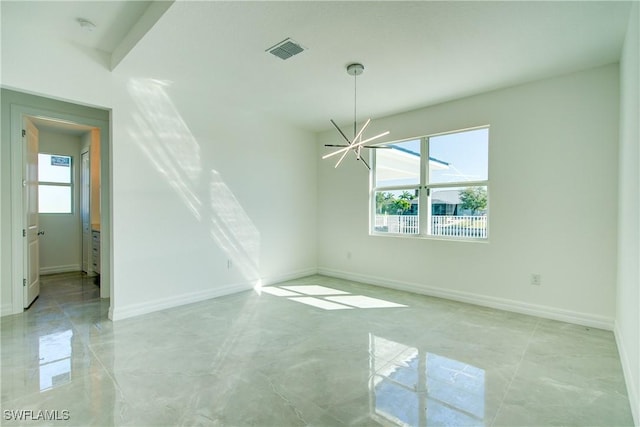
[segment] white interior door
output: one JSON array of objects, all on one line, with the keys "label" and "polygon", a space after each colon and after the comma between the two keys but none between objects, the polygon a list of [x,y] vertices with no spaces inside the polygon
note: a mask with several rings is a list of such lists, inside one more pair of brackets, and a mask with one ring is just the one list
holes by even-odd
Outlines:
[{"label": "white interior door", "polygon": [[90,223],[90,173],[89,152],[83,152],[81,156],[81,211],[82,233],[82,270],[87,273],[90,273],[89,269],[91,265],[90,258],[92,251],[92,247]]},{"label": "white interior door", "polygon": [[24,187],[25,193],[24,199],[26,219],[25,238],[26,236],[25,271],[27,277],[24,280],[24,307],[29,307],[39,294],[40,283],[39,272],[39,228],[38,193],[38,155],[39,135],[38,130],[31,121],[25,118],[24,125],[23,139],[26,145],[26,161]]}]

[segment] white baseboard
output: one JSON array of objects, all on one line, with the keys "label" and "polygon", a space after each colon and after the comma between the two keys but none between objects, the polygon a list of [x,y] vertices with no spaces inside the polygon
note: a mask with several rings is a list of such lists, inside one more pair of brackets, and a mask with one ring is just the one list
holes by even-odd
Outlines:
[{"label": "white baseboard", "polygon": [[[109,318],[114,321],[120,320],[161,310],[166,309],[219,297],[252,289],[257,284],[253,282],[241,282],[243,283],[230,284],[210,289],[188,293],[127,306],[113,308],[113,301],[109,311]],[[316,274],[316,268],[295,271],[285,274],[263,278],[261,284],[266,285],[294,279],[311,275]]]},{"label": "white baseboard", "polygon": [[454,290],[395,280],[326,268],[318,268],[318,274],[400,290],[458,301],[503,310],[540,317],[607,330],[613,330],[614,318],[577,312],[546,306],[531,304],[513,300]]},{"label": "white baseboard", "polygon": [[0,307],[0,317],[9,315],[14,314],[13,307],[13,305],[11,304],[2,304]]},{"label": "white baseboard", "polygon": [[262,278],[262,285],[266,286],[300,278],[314,275],[318,273],[318,270],[315,268],[304,269],[298,270],[285,274],[270,277]]},{"label": "white baseboard", "polygon": [[640,426],[640,392],[636,387],[637,383],[639,379],[633,377],[631,371],[631,364],[623,337],[616,322],[614,329],[614,334],[618,349],[626,385],[631,410],[635,425]]},{"label": "white baseboard", "polygon": [[72,265],[66,265],[46,267],[41,267],[39,271],[40,275],[52,274],[72,272],[81,271],[81,264],[74,264]]},{"label": "white baseboard", "polygon": [[212,288],[202,291],[198,291],[144,302],[139,304],[134,304],[122,307],[110,308],[110,317],[112,321],[120,320],[149,313],[214,298],[251,289],[252,285],[245,283]]}]

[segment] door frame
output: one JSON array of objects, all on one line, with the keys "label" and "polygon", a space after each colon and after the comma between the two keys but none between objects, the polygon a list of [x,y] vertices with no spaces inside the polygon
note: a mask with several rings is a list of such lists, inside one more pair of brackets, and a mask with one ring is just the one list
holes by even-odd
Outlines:
[{"label": "door frame", "polygon": [[[80,171],[80,206],[81,226],[82,242],[81,269],[88,274],[94,273],[91,268],[90,256],[92,252],[90,248],[91,236],[91,222],[90,218],[91,214],[91,202],[90,191],[91,187],[90,164],[90,149],[84,151],[81,150],[80,157],[81,170]],[[88,236],[85,240],[85,220],[84,215],[88,216]],[[87,208],[85,213],[85,203]],[[85,165],[85,157],[87,164]]]},{"label": "door frame", "polygon": [[22,136],[23,120],[25,116],[39,117],[85,125],[98,128],[100,132],[100,169],[101,189],[100,193],[101,209],[101,262],[102,268],[100,298],[110,298],[113,305],[113,287],[111,282],[112,272],[112,241],[111,234],[112,200],[111,184],[112,180],[111,157],[110,123],[106,121],[34,107],[16,104],[11,104],[10,114],[11,190],[11,253],[12,314],[24,312],[23,301],[24,290],[23,281],[25,277],[24,264],[26,253],[26,247],[22,231],[25,227],[26,216],[24,211],[23,196],[23,179],[25,167],[25,149]]}]

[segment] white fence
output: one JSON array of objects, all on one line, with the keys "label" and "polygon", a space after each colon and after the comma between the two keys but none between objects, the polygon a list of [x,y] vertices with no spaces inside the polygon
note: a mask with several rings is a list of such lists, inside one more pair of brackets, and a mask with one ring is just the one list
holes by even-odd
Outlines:
[{"label": "white fence", "polygon": [[419,234],[419,223],[417,215],[376,215],[375,227],[376,231],[383,231],[398,234]]},{"label": "white fence", "polygon": [[[433,215],[431,218],[431,230],[430,235],[436,236],[468,237],[473,238],[487,238],[487,216],[463,216]],[[419,221],[417,215],[376,215],[375,220],[375,230],[381,232],[385,232],[397,234],[419,234]]]}]

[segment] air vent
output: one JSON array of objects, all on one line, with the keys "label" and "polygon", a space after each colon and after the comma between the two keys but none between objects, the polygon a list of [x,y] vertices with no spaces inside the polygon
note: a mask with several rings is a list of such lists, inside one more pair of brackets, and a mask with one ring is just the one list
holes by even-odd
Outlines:
[{"label": "air vent", "polygon": [[266,50],[268,52],[284,60],[289,58],[300,53],[305,50],[301,45],[294,41],[288,38],[270,48]]}]

